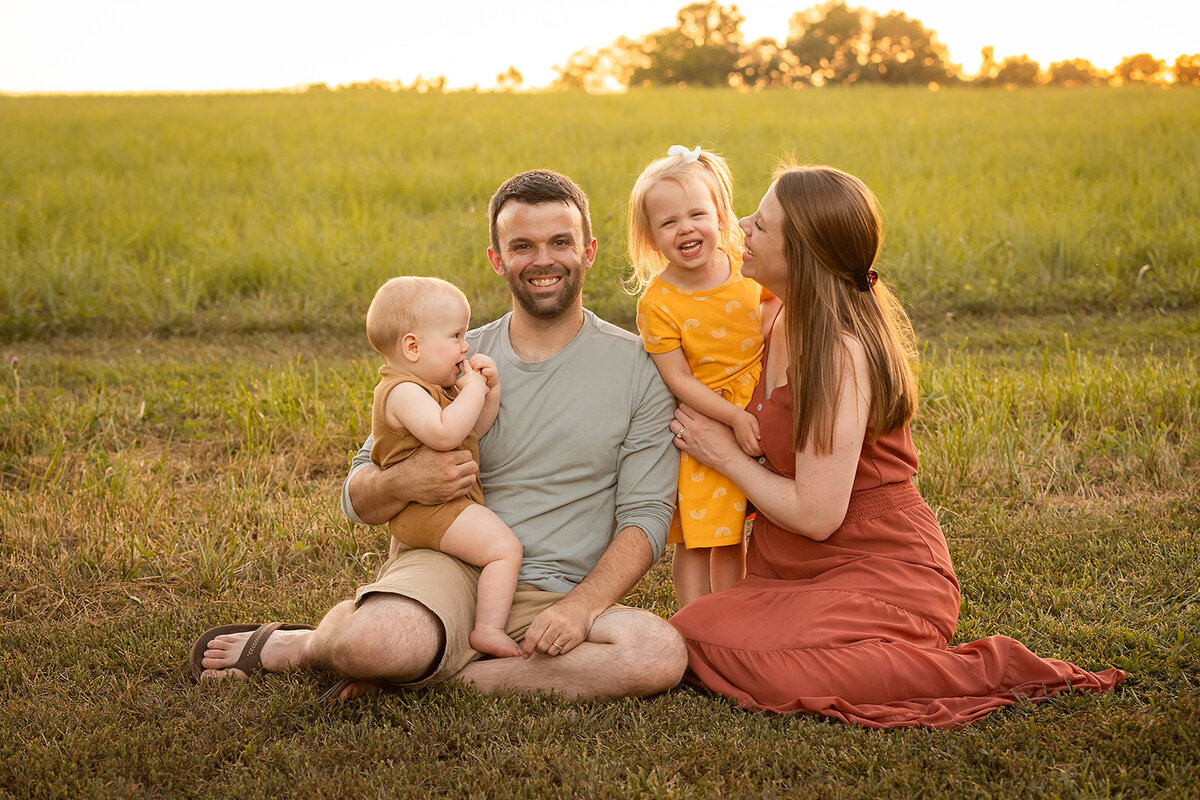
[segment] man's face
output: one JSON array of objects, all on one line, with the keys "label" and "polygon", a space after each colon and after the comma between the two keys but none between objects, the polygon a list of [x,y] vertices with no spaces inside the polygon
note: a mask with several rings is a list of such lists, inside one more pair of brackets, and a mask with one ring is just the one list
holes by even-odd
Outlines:
[{"label": "man's face", "polygon": [[554,320],[579,304],[584,274],[593,264],[596,252],[596,240],[584,242],[581,212],[573,205],[565,202],[552,202],[533,205],[511,200],[501,208],[497,218],[498,253],[490,247],[488,253],[493,269],[505,279],[516,304],[531,317],[544,320]]}]

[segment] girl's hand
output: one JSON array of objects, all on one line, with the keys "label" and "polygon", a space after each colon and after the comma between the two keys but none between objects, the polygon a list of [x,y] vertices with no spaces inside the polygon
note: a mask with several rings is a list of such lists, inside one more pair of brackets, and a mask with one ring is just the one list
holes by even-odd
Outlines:
[{"label": "girl's hand", "polygon": [[471,356],[468,362],[472,368],[478,372],[485,378],[487,386],[489,390],[493,389],[498,383],[498,370],[494,361],[491,357],[481,353],[476,353]]},{"label": "girl's hand", "polygon": [[732,427],[735,437],[742,450],[747,454],[756,458],[764,454],[760,444],[761,434],[758,421],[752,414],[743,410],[735,417]]},{"label": "girl's hand", "polygon": [[675,413],[675,418],[669,425],[671,432],[675,434],[674,443],[676,447],[702,463],[711,466],[718,466],[745,455],[729,427],[704,415],[685,404],[679,406]]}]

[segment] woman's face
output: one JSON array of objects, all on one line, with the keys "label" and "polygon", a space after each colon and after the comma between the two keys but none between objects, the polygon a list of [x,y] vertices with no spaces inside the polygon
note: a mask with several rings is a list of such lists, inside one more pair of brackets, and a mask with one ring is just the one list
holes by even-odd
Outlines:
[{"label": "woman's face", "polygon": [[783,227],[785,217],[783,208],[776,198],[774,183],[763,197],[756,212],[740,220],[739,224],[745,235],[745,250],[742,270],[744,275],[755,280],[776,295],[782,297],[786,291],[788,265],[785,253]]}]

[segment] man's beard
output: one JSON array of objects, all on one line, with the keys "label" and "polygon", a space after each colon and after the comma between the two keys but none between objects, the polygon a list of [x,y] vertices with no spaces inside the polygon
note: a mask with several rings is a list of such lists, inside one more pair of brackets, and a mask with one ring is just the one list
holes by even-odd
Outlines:
[{"label": "man's beard", "polygon": [[[543,320],[553,320],[560,317],[575,304],[581,293],[583,280],[584,266],[581,258],[578,268],[566,270],[553,296],[536,297],[532,295],[526,282],[530,278],[528,274],[515,278],[506,271],[506,281],[514,301],[529,316]],[[533,272],[534,276],[543,275],[559,275],[564,268],[555,268],[541,273]],[[529,268],[524,272],[529,273]]]}]

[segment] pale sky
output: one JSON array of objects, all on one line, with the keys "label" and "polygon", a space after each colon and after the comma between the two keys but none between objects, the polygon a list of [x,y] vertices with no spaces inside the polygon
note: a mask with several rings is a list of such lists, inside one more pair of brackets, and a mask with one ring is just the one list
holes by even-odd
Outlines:
[{"label": "pale sky", "polygon": [[[204,0],[0,0],[0,93],[243,90],[284,88],[319,82],[334,85],[376,79],[410,82],[418,75],[447,77],[449,88],[493,87],[497,75],[512,65],[523,73],[527,87],[547,85],[571,53],[584,47],[606,45],[622,34],[634,38],[674,24],[675,14],[688,0],[515,0],[429,0]],[[1148,0],[1134,3],[1037,0],[849,0],[884,13],[895,6],[935,31],[967,73],[978,71],[981,47],[994,46],[997,59],[1026,53],[1046,68],[1051,62],[1080,56],[1107,70],[1125,56],[1147,51],[1171,64],[1178,55],[1200,52],[1200,0]],[[765,35],[784,41],[791,13],[817,4],[808,0],[745,0],[736,4],[746,19],[742,29],[748,41]]]}]

